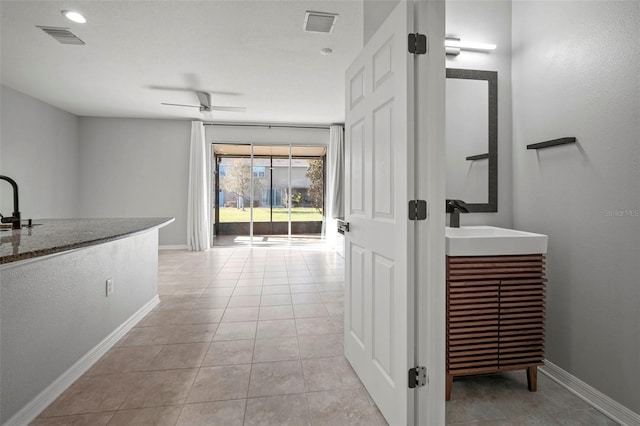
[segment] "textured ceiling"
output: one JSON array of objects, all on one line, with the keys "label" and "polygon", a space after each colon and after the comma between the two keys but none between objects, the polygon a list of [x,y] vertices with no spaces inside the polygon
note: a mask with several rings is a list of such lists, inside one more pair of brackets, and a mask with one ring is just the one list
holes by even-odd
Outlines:
[{"label": "textured ceiling", "polygon": [[[174,118],[245,122],[328,123],[344,121],[344,71],[362,47],[362,2],[350,0],[336,1],[48,1],[11,1],[1,0],[1,83],[79,116]],[[198,104],[192,89],[211,92],[213,105],[246,106],[246,113],[219,112],[201,113],[197,109],[165,106],[159,103]],[[306,33],[302,29],[306,10],[339,13],[333,34]],[[85,42],[84,46],[60,44],[35,25],[66,27]],[[89,21],[85,24],[76,24],[65,19],[60,12],[63,8],[81,11]],[[323,56],[319,51],[327,46],[333,50],[333,55]]]}]

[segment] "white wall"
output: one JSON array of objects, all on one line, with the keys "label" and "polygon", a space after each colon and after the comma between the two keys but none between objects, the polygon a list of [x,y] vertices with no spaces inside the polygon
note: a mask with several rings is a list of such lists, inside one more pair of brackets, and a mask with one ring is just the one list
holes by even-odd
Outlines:
[{"label": "white wall", "polygon": [[[497,49],[489,53],[463,51],[457,56],[447,56],[446,68],[455,68],[497,71],[498,75],[498,213],[474,213],[461,215],[461,225],[491,225],[511,228],[513,213],[512,188],[512,141],[511,86],[511,2],[506,0],[490,1],[469,1],[447,0],[446,5],[446,35],[458,37],[464,40],[497,44]],[[447,98],[452,95],[448,91]]]},{"label": "white wall", "polygon": [[[186,241],[186,211],[190,126],[188,121],[78,117],[7,87],[1,86],[1,120],[0,173],[16,179],[20,190],[20,209],[24,218],[125,217],[175,217],[177,221],[160,230],[160,245],[184,245]],[[13,210],[10,185],[2,181],[0,188],[2,196],[0,212],[8,216]]]},{"label": "white wall", "polygon": [[[82,181],[80,189],[81,197],[81,216],[89,217],[176,217],[175,222],[160,230],[160,245],[186,245],[186,216],[190,135],[190,125],[189,121],[82,117],[80,121],[80,137],[82,141],[80,155]],[[205,133],[207,142],[272,143],[290,143],[304,145],[327,145],[329,130],[225,126],[205,126]]]},{"label": "white wall", "polygon": [[188,171],[189,163],[190,121],[83,117],[80,120],[80,136],[81,140],[80,157],[82,182],[80,187],[81,201],[81,217],[175,217],[176,221],[160,230],[160,245],[186,245]]},{"label": "white wall", "polygon": [[366,44],[395,7],[399,2],[401,0],[363,0],[363,43]]},{"label": "white wall", "polygon": [[[547,313],[547,359],[635,412],[640,413],[640,224],[640,2],[636,1],[566,1],[538,2],[518,1],[513,3],[514,193],[514,224],[516,228],[549,235]],[[525,149],[525,145],[566,136],[576,136],[579,144],[554,147],[536,152]]]},{"label": "white wall", "polygon": [[329,141],[329,129],[292,128],[274,127],[270,128],[266,127],[216,126],[205,126],[205,136],[207,142],[216,143],[248,143],[271,144],[319,145],[327,146]]},{"label": "white wall", "polygon": [[[20,209],[23,219],[34,218],[67,218],[80,216],[79,207],[79,189],[80,183],[78,117],[7,87],[0,86],[1,121],[0,144],[0,173],[15,179],[19,187]],[[8,217],[13,211],[13,204],[11,186],[5,182],[0,182],[1,203],[0,212]]]}]

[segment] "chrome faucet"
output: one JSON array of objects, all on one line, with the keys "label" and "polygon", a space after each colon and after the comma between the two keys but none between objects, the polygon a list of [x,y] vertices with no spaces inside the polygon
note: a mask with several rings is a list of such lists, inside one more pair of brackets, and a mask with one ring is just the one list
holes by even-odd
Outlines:
[{"label": "chrome faucet", "polygon": [[12,229],[21,229],[21,216],[19,210],[18,185],[12,178],[0,174],[0,180],[4,180],[8,182],[12,186],[13,190],[13,203],[14,205],[13,210],[13,215],[10,217],[5,217],[0,214],[1,219],[1,223],[12,223]]},{"label": "chrome faucet", "polygon": [[450,222],[449,226],[451,227],[460,228],[460,213],[470,213],[467,205],[464,201],[460,200],[446,199],[446,213],[450,214]]}]

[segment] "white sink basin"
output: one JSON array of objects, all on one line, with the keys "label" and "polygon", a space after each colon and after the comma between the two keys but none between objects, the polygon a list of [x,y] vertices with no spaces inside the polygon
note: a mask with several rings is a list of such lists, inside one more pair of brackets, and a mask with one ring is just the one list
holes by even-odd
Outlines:
[{"label": "white sink basin", "polygon": [[458,228],[446,227],[446,255],[451,256],[482,256],[505,255],[538,254],[547,252],[548,237],[546,235],[514,230],[489,226],[466,226]]}]

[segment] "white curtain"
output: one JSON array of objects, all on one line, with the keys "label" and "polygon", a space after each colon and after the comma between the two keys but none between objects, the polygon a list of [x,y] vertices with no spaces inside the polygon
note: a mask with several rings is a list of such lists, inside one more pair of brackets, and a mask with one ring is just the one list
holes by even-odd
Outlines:
[{"label": "white curtain", "polygon": [[209,153],[205,140],[204,126],[201,121],[192,121],[191,136],[189,178],[187,216],[187,245],[189,250],[196,251],[204,251],[210,249],[210,231],[211,223],[209,215],[210,205],[210,182]]},{"label": "white curtain", "polygon": [[325,236],[330,241],[334,241],[337,236],[337,221],[334,219],[344,217],[344,130],[342,125],[332,125],[330,128],[329,143],[327,157],[327,171],[326,169],[327,182],[325,206],[326,210]]}]

